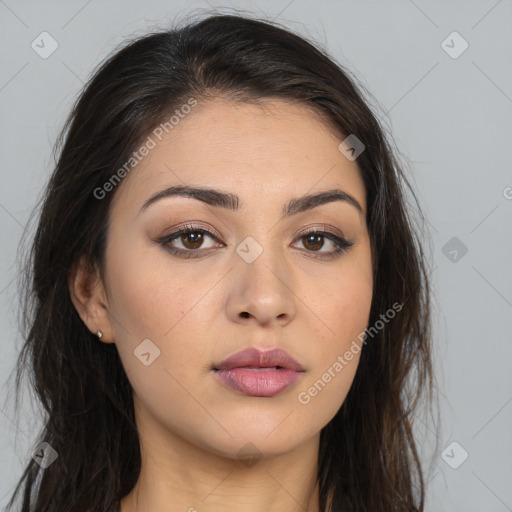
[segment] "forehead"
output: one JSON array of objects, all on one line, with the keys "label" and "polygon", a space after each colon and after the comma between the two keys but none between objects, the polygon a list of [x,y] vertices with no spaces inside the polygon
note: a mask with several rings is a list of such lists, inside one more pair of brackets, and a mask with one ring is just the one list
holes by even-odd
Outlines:
[{"label": "forehead", "polygon": [[317,111],[305,104],[277,99],[266,99],[259,104],[245,103],[220,98],[212,100],[198,100],[197,105],[188,113],[175,118],[173,125],[167,125],[167,130],[149,133],[152,148],[124,179],[118,188],[114,202],[116,208],[140,208],[145,199],[160,189],[174,185],[195,185],[210,186],[240,195],[242,207],[258,198],[254,206],[261,205],[261,200],[282,202],[284,198],[317,190],[337,187],[354,196],[366,212],[366,196],[364,184],[356,162],[349,160],[337,149],[344,136],[335,132]]}]

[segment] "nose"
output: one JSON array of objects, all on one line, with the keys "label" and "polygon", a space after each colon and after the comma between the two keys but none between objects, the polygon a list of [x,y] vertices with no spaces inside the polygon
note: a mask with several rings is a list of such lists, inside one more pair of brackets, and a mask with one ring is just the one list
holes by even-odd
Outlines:
[{"label": "nose", "polygon": [[235,267],[229,275],[232,283],[227,305],[227,314],[232,321],[247,323],[252,321],[263,326],[274,324],[284,327],[295,317],[297,296],[294,290],[293,275],[286,267],[283,261],[272,255],[269,251],[264,251],[255,261],[248,263],[241,259],[235,263]]}]

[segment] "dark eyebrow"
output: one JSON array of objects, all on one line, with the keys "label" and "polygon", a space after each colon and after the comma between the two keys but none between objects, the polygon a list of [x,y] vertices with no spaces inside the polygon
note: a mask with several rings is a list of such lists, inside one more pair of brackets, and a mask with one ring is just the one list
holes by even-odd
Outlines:
[{"label": "dark eyebrow", "polygon": [[[241,205],[239,197],[235,194],[224,192],[209,188],[186,186],[173,186],[158,192],[145,201],[138,214],[147,209],[152,204],[161,199],[176,196],[190,197],[203,202],[209,205],[228,209],[234,211],[238,211]],[[337,201],[344,201],[350,204],[356,208],[360,214],[364,213],[362,208],[358,201],[351,195],[339,189],[332,189],[318,193],[306,195],[292,199],[285,204],[282,210],[282,219],[327,203]]]}]

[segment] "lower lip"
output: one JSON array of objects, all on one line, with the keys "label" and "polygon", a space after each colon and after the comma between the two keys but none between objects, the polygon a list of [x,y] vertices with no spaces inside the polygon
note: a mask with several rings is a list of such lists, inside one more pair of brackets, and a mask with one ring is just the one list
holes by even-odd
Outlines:
[{"label": "lower lip", "polygon": [[300,378],[303,372],[299,372],[288,369],[260,369],[235,368],[227,370],[215,370],[215,373],[222,383],[234,390],[249,396],[264,397],[271,397],[283,391]]}]

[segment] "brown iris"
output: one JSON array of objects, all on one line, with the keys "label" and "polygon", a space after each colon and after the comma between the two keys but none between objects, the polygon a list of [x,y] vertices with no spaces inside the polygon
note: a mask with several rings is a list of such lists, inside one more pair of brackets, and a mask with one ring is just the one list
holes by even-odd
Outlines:
[{"label": "brown iris", "polygon": [[[189,249],[198,249],[202,245],[203,239],[203,233],[199,232],[190,232],[188,233],[183,233],[181,236],[181,241],[186,248]],[[190,237],[194,240],[191,242],[192,246],[187,245],[185,242],[189,242]]]},{"label": "brown iris", "polygon": [[[321,249],[324,245],[324,241],[322,240],[319,242],[318,240],[324,237],[320,234],[307,234],[302,237],[302,239],[308,241],[303,245],[307,248],[308,244],[313,250]],[[317,242],[313,242],[309,243],[311,242],[309,241],[316,238]],[[317,247],[312,247],[312,246],[316,246]]]}]

